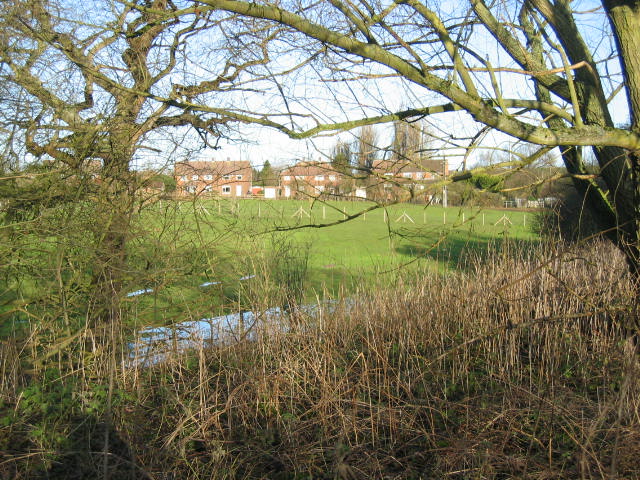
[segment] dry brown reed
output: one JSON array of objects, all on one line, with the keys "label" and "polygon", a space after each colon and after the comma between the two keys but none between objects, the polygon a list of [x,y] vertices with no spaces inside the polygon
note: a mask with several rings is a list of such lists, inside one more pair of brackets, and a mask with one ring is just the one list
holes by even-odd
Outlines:
[{"label": "dry brown reed", "polygon": [[[505,249],[486,256],[470,257],[457,273],[399,275],[393,285],[377,284],[312,317],[300,314],[285,332],[262,325],[257,339],[182,352],[153,367],[117,368],[113,382],[119,399],[111,402],[113,446],[103,452],[121,461],[102,473],[110,478],[195,479],[251,478],[300,479],[397,479],[440,478],[465,479],[640,478],[640,393],[637,349],[624,333],[636,300],[622,260],[607,244],[594,244],[584,248],[542,249],[531,252]],[[11,359],[21,358],[14,345],[2,344],[3,399],[18,412],[21,399],[11,397],[20,368]],[[25,439],[20,451],[14,449],[0,463],[0,472],[27,479],[35,446]],[[59,464],[79,456],[87,465],[102,458],[90,442],[85,453],[61,452],[48,465],[49,472],[63,472],[67,478],[82,478]],[[97,366],[99,356],[79,367],[86,381],[104,381],[110,370]],[[26,437],[27,420],[0,427],[0,436]],[[105,437],[98,420],[88,438]],[[78,396],[92,390],[85,384],[78,386]]]}]

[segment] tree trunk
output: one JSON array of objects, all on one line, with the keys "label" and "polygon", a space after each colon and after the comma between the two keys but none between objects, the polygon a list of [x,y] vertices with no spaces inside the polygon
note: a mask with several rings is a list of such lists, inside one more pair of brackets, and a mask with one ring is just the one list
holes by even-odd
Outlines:
[{"label": "tree trunk", "polygon": [[96,200],[95,227],[94,235],[96,239],[95,266],[92,279],[93,305],[91,317],[96,324],[102,324],[106,322],[120,322],[120,305],[125,281],[127,256],[126,252],[135,197],[133,178],[128,166],[130,157],[115,154],[113,159],[105,161],[100,178],[100,189]]},{"label": "tree trunk", "polygon": [[604,0],[603,4],[610,20],[615,37],[625,80],[631,118],[633,128],[637,130],[640,118],[640,4],[636,0]]},{"label": "tree trunk", "polygon": [[[636,0],[604,0],[603,5],[609,17],[615,37],[616,44],[620,56],[631,118],[631,130],[640,133],[640,3]],[[629,261],[630,267],[636,278],[640,281],[640,151],[628,152],[627,158],[633,197],[628,215],[629,226],[624,229],[623,247]]]}]

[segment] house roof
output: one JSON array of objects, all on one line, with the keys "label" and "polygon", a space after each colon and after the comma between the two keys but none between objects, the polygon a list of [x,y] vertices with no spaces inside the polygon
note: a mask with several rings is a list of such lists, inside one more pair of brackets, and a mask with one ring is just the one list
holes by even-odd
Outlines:
[{"label": "house roof", "polygon": [[281,175],[298,176],[334,175],[340,175],[329,162],[302,162],[285,169],[281,173]]},{"label": "house roof", "polygon": [[177,176],[195,174],[211,174],[217,176],[237,174],[241,172],[246,173],[247,168],[251,173],[251,166],[249,161],[188,161],[186,162],[176,162],[175,167],[175,175]]},{"label": "house roof", "polygon": [[425,158],[417,161],[399,160],[377,160],[373,162],[373,169],[382,172],[392,172],[397,174],[401,173],[426,172],[431,172],[437,174],[442,174],[443,166],[443,159],[433,159]]}]

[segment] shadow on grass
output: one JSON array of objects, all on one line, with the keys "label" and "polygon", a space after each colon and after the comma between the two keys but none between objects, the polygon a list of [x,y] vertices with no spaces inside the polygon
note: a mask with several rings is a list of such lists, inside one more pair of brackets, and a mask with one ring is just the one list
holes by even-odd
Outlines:
[{"label": "shadow on grass", "polygon": [[499,237],[478,234],[466,235],[450,233],[442,242],[422,245],[414,243],[410,244],[406,243],[395,248],[396,253],[411,258],[423,258],[433,260],[446,265],[451,269],[460,270],[469,270],[472,264],[469,260],[482,261],[490,255],[501,255],[516,251],[520,252],[530,250],[539,244],[539,240],[514,239],[507,236]]},{"label": "shadow on grass", "polygon": [[110,422],[98,419],[93,414],[70,418],[69,426],[70,434],[67,440],[68,445],[59,451],[47,472],[42,474],[42,478],[53,479],[79,480],[93,478],[116,478],[124,480],[143,479],[151,478],[136,463],[129,444],[119,433]]}]

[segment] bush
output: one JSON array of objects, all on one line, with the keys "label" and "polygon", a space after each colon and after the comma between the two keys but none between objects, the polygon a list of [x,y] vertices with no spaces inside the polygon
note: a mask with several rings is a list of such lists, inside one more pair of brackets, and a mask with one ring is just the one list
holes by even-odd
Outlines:
[{"label": "bush", "polygon": [[447,187],[448,191],[448,204],[451,206],[469,206],[492,207],[501,207],[503,202],[503,198],[501,194],[486,190],[479,190],[473,182],[466,181],[462,182],[456,182],[451,184]]},{"label": "bush", "polygon": [[504,176],[485,174],[477,173],[472,175],[472,178],[468,181],[477,188],[486,191],[495,193],[499,193],[504,186]]}]

